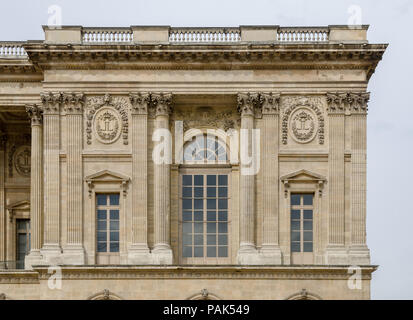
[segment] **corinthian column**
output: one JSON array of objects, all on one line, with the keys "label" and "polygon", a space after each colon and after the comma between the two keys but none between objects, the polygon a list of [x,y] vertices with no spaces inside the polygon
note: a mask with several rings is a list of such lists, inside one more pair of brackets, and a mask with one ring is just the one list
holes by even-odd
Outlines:
[{"label": "corinthian column", "polygon": [[262,94],[263,105],[262,106],[262,131],[263,149],[261,154],[263,175],[263,240],[261,252],[264,264],[282,264],[282,257],[279,245],[279,193],[278,189],[279,183],[278,153],[279,145],[279,106],[280,94]]},{"label": "corinthian column", "polygon": [[62,99],[64,110],[66,114],[67,136],[67,141],[66,145],[67,151],[67,196],[66,235],[67,243],[63,249],[63,258],[64,264],[68,264],[81,265],[85,263],[85,254],[83,244],[83,175],[83,168],[82,153],[83,143],[82,139],[83,127],[83,115],[84,95],[81,93],[64,93]]},{"label": "corinthian column", "polygon": [[326,256],[327,264],[348,264],[348,257],[345,245],[345,170],[344,166],[345,132],[345,111],[348,106],[348,95],[345,93],[335,93],[331,94],[327,94],[329,121],[329,215],[328,243],[326,251]]},{"label": "corinthian column", "polygon": [[[258,264],[258,253],[256,248],[255,239],[255,176],[254,172],[248,172],[248,169],[251,169],[251,163],[247,163],[247,157],[254,157],[252,147],[253,143],[252,132],[254,128],[255,108],[260,107],[260,95],[247,93],[245,94],[238,94],[238,110],[241,115],[241,141],[240,145],[241,157],[240,184],[240,246],[238,252],[237,259],[239,264]],[[243,158],[243,153],[247,156]]]},{"label": "corinthian column", "polygon": [[151,264],[152,262],[147,240],[147,196],[148,192],[147,167],[147,150],[148,146],[147,139],[147,130],[148,108],[150,101],[150,96],[148,93],[130,94],[130,101],[132,105],[132,185],[132,243],[128,250],[128,260],[129,264]]},{"label": "corinthian column", "polygon": [[[0,131],[0,261],[6,261],[6,227],[5,197],[5,159],[6,143],[7,137],[4,132]],[[5,263],[0,262],[0,268],[5,268]]]},{"label": "corinthian column", "polygon": [[36,105],[30,105],[25,107],[31,122],[31,169],[30,200],[30,213],[31,235],[31,249],[29,255],[26,256],[25,261],[25,268],[30,270],[32,265],[42,264],[43,258],[40,251],[42,245],[43,221],[42,217],[43,209],[43,143],[42,110]]},{"label": "corinthian column", "polygon": [[60,230],[60,163],[59,159],[60,145],[60,115],[61,93],[43,93],[41,99],[43,104],[44,146],[44,242],[41,251],[46,263],[51,264],[56,264],[61,263]]},{"label": "corinthian column", "polygon": [[366,265],[370,264],[370,253],[366,243],[366,146],[367,138],[366,133],[367,111],[367,105],[370,96],[369,93],[350,93],[352,102],[351,107],[351,122],[352,126],[351,135],[351,150],[352,154],[351,161],[351,242],[349,252],[350,263],[356,265]]},{"label": "corinthian column", "polygon": [[171,106],[172,98],[172,94],[155,94],[151,96],[152,103],[155,110],[155,132],[153,138],[159,141],[159,144],[163,144],[163,155],[157,154],[157,150],[155,147],[153,156],[154,166],[155,189],[154,206],[155,211],[154,222],[154,230],[155,228],[153,256],[154,263],[159,264],[173,264],[173,256],[170,244],[170,171],[171,147],[170,149],[171,141],[165,141],[171,138],[169,131],[169,115],[172,110]]}]

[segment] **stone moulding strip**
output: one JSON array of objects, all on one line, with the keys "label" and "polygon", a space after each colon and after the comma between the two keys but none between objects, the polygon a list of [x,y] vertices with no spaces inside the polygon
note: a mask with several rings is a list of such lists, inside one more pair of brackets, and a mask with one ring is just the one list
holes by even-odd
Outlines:
[{"label": "stone moulding strip", "polygon": [[[97,280],[110,279],[114,280],[127,279],[241,279],[278,279],[283,280],[292,279],[339,280],[348,280],[351,275],[348,271],[348,266],[303,266],[261,267],[215,266],[211,267],[191,266],[187,267],[179,266],[141,266],[137,267],[133,266],[100,266],[94,265],[77,267],[71,266],[62,266],[62,275],[64,280],[75,280],[92,279]],[[362,266],[362,280],[371,280],[371,273],[377,269],[377,266]],[[48,268],[43,266],[35,266],[34,271],[38,272],[40,280],[46,280],[51,276],[48,272]]]},{"label": "stone moulding strip", "polygon": [[38,284],[39,282],[39,273],[35,271],[17,271],[13,270],[15,271],[0,271],[0,284]]}]

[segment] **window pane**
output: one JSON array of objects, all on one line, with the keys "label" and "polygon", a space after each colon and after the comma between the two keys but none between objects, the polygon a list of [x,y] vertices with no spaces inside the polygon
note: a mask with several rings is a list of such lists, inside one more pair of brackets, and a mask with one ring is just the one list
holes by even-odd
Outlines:
[{"label": "window pane", "polygon": [[187,234],[184,234],[183,237],[183,245],[192,245],[192,236]]},{"label": "window pane", "polygon": [[119,221],[111,221],[110,224],[110,230],[119,230]]},{"label": "window pane", "polygon": [[218,193],[219,197],[226,197],[228,196],[227,187],[219,187],[219,189]]},{"label": "window pane", "polygon": [[185,199],[182,201],[183,209],[192,209],[192,200],[190,199]]},{"label": "window pane", "polygon": [[192,176],[190,175],[183,175],[183,185],[186,186],[191,186],[192,184]]},{"label": "window pane", "polygon": [[225,245],[224,247],[218,247],[218,256],[221,257],[228,257],[228,249]]},{"label": "window pane", "polygon": [[216,245],[216,236],[214,235],[207,235],[207,245]]},{"label": "window pane", "polygon": [[103,220],[106,219],[106,210],[98,210],[97,213],[97,219]]},{"label": "window pane", "polygon": [[197,245],[203,245],[203,235],[195,235],[194,238],[194,244]]},{"label": "window pane", "polygon": [[182,196],[185,197],[192,197],[192,188],[190,187],[183,187],[183,191]]},{"label": "window pane", "polygon": [[194,214],[194,221],[203,221],[203,212],[201,211],[195,211]]},{"label": "window pane", "polygon": [[119,194],[111,194],[110,197],[110,205],[116,206],[119,205]]},{"label": "window pane", "polygon": [[219,186],[224,186],[228,185],[228,176],[226,175],[219,175],[218,178],[218,182]]},{"label": "window pane", "polygon": [[291,221],[291,230],[300,230],[300,221]]},{"label": "window pane", "polygon": [[183,249],[183,257],[192,257],[192,247],[188,246],[184,246]]},{"label": "window pane", "polygon": [[291,252],[301,252],[300,247],[300,243],[298,242],[292,242],[291,245]]},{"label": "window pane", "polygon": [[111,242],[110,245],[110,252],[119,252],[119,242]]},{"label": "window pane", "polygon": [[313,211],[311,210],[304,210],[304,219],[312,219],[313,217]]},{"label": "window pane", "polygon": [[221,245],[227,245],[228,243],[228,236],[226,235],[218,235],[218,244]]},{"label": "window pane", "polygon": [[219,211],[218,216],[218,220],[221,221],[227,221],[228,219],[227,211]]},{"label": "window pane", "polygon": [[311,231],[308,231],[304,232],[304,241],[313,241],[313,232]]},{"label": "window pane", "polygon": [[216,175],[207,175],[207,185],[216,185]]},{"label": "window pane", "polygon": [[227,207],[227,199],[222,199],[218,200],[218,208],[221,209],[227,209],[228,205]]},{"label": "window pane", "polygon": [[304,252],[312,252],[313,250],[313,243],[311,242],[304,242]]},{"label": "window pane", "polygon": [[113,220],[119,220],[119,210],[110,210],[110,219]]},{"label": "window pane", "polygon": [[216,187],[208,187],[207,190],[207,197],[216,197]]},{"label": "window pane", "polygon": [[203,175],[194,175],[194,185],[202,186],[203,184]]},{"label": "window pane", "polygon": [[214,211],[208,211],[207,214],[207,221],[216,221],[216,212]]},{"label": "window pane", "polygon": [[313,205],[313,195],[311,194],[304,194],[303,197],[303,204],[306,205]]},{"label": "window pane", "polygon": [[97,204],[100,205],[106,205],[107,197],[105,194],[98,194],[96,195],[97,197]]},{"label": "window pane", "polygon": [[183,233],[192,233],[192,223],[183,223]]},{"label": "window pane", "polygon": [[194,202],[194,209],[203,209],[203,199],[195,199]]},{"label": "window pane", "polygon": [[97,251],[100,252],[105,252],[107,251],[107,247],[106,242],[98,242],[97,247]]},{"label": "window pane", "polygon": [[300,219],[300,210],[291,210],[291,219],[298,220]]},{"label": "window pane", "polygon": [[296,194],[291,194],[291,205],[300,205],[300,195]]},{"label": "window pane", "polygon": [[203,187],[195,187],[194,190],[194,197],[201,198],[204,196],[203,193]]},{"label": "window pane", "polygon": [[300,241],[300,233],[299,231],[297,232],[291,232],[291,241]]},{"label": "window pane", "polygon": [[203,247],[195,247],[194,250],[194,257],[203,257],[204,253],[203,255]]},{"label": "window pane", "polygon": [[312,220],[308,221],[304,221],[304,224],[303,229],[306,230],[312,230],[313,226]]},{"label": "window pane", "polygon": [[216,247],[214,246],[208,246],[207,249],[207,257],[216,257]]},{"label": "window pane", "polygon": [[190,211],[184,211],[183,214],[183,221],[192,221],[192,212]]},{"label": "window pane", "polygon": [[214,199],[208,199],[207,202],[207,209],[216,209],[216,200]]},{"label": "window pane", "polygon": [[227,223],[218,223],[218,232],[221,233],[226,233],[228,232]]},{"label": "window pane", "polygon": [[97,241],[105,241],[108,239],[106,238],[107,236],[106,232],[98,232],[97,235]]},{"label": "window pane", "polygon": [[216,223],[207,223],[207,233],[216,233]]},{"label": "window pane", "polygon": [[203,233],[203,223],[194,223],[194,233]]},{"label": "window pane", "polygon": [[98,220],[97,225],[98,230],[106,230],[107,228],[106,221],[99,221]]},{"label": "window pane", "polygon": [[111,232],[110,235],[110,241],[119,241],[119,232]]}]

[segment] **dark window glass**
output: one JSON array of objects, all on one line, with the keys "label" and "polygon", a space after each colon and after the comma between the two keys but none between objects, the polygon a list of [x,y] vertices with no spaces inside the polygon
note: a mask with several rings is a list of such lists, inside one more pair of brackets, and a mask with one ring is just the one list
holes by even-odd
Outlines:
[{"label": "dark window glass", "polygon": [[97,204],[100,205],[106,205],[107,201],[107,195],[105,194],[98,194],[97,197]]},{"label": "dark window glass", "polygon": [[204,196],[203,193],[203,187],[195,187],[194,190],[194,197],[198,198],[202,198]]},{"label": "dark window glass", "polygon": [[211,186],[212,185],[216,185],[216,175],[207,175],[207,185]]},{"label": "dark window glass", "polygon": [[188,186],[192,185],[192,175],[183,175],[183,184],[184,186]]},{"label": "dark window glass", "polygon": [[203,255],[203,247],[201,246],[198,246],[194,247],[194,257],[203,257],[204,253]]},{"label": "dark window glass", "polygon": [[304,194],[303,197],[303,204],[306,205],[313,205],[313,195],[311,194]]},{"label": "dark window glass", "polygon": [[194,185],[201,186],[203,185],[203,176],[201,175],[195,175],[194,178]]},{"label": "dark window glass", "polygon": [[219,175],[218,178],[218,183],[220,186],[224,186],[228,185],[228,175]]},{"label": "dark window glass", "polygon": [[110,204],[111,206],[115,206],[119,205],[119,194],[113,194],[111,195],[110,196]]},{"label": "dark window glass", "polygon": [[296,194],[291,194],[291,205],[300,205],[300,195]]},{"label": "dark window glass", "polygon": [[184,187],[183,190],[183,197],[192,197],[192,188],[190,187]]}]

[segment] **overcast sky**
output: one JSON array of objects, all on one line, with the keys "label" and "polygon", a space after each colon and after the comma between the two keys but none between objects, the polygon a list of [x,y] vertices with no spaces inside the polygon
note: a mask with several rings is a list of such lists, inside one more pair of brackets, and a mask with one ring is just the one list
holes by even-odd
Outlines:
[{"label": "overcast sky", "polygon": [[183,26],[228,26],[249,25],[316,26],[334,24],[347,24],[355,15],[354,4],[361,9],[361,24],[370,24],[368,38],[371,43],[390,43],[389,47],[370,82],[369,89],[372,93],[369,106],[368,129],[368,218],[367,237],[372,256],[372,263],[380,265],[379,270],[373,274],[372,299],[413,299],[413,240],[413,177],[411,165],[413,161],[413,112],[411,104],[412,85],[413,43],[412,38],[413,0],[367,0],[361,1],[333,0],[287,0],[282,1],[272,0],[206,0],[202,1],[158,0],[143,1],[131,0],[101,1],[73,0],[16,0],[8,1],[2,0],[0,6],[0,41],[44,39],[41,25],[46,25],[49,19],[48,8],[53,5],[59,5],[62,9],[62,24],[69,25],[99,26],[160,25]]}]

